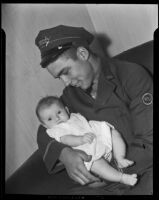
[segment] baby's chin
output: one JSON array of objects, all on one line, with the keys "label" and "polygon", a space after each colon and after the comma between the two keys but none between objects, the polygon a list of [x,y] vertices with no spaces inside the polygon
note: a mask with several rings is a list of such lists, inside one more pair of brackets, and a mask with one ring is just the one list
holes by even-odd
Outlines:
[{"label": "baby's chin", "polygon": [[58,124],[54,124],[52,125],[45,125],[45,128],[50,129],[51,129],[56,125]]},{"label": "baby's chin", "polygon": [[45,128],[50,129],[54,128],[52,127],[54,126],[45,126]]}]

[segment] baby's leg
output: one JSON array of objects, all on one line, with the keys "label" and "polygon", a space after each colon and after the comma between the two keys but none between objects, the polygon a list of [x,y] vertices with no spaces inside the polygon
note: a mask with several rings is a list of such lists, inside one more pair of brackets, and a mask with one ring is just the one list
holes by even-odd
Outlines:
[{"label": "baby's leg", "polygon": [[137,181],[137,174],[130,174],[132,175],[128,174],[125,174],[123,173],[120,181],[121,183],[133,186],[133,184],[134,186]]},{"label": "baby's leg", "polygon": [[132,165],[134,162],[134,161],[129,160],[125,158],[119,157],[118,156],[117,163],[119,168],[125,168]]},{"label": "baby's leg", "polygon": [[102,178],[109,181],[115,182],[119,182],[130,185],[134,185],[137,181],[137,175],[135,174],[130,175],[128,174],[124,174],[118,171],[110,165],[107,161],[103,159],[98,159],[100,160],[94,161],[93,165],[92,163],[91,171],[94,173],[98,175]]},{"label": "baby's leg", "polygon": [[133,164],[135,162],[130,160],[129,160],[125,158],[126,150],[126,146],[124,141],[120,134],[117,130],[113,129],[112,132],[112,139],[113,149],[113,153],[114,157],[117,162],[119,168],[124,168],[129,166]]}]

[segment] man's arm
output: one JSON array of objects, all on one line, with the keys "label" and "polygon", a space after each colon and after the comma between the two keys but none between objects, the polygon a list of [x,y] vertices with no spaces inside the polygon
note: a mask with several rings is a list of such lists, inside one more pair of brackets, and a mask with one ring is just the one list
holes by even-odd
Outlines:
[{"label": "man's arm", "polygon": [[[125,81],[122,81],[123,86],[126,93],[130,99],[130,103],[129,106],[132,118],[132,121],[135,135],[140,136],[151,143],[152,143],[153,122],[153,83],[152,78],[145,69],[141,66],[137,64],[133,63],[128,63],[127,65],[126,74],[123,73],[121,78]],[[124,68],[126,68],[125,65]]]},{"label": "man's arm", "polygon": [[46,128],[40,125],[38,129],[37,137],[37,141],[38,147],[44,162],[47,169],[49,173],[52,173],[57,171],[61,169],[62,165],[59,169],[59,167],[56,167],[56,163],[57,164],[59,160],[58,159],[61,152],[67,145],[57,142],[57,141],[50,137],[48,135],[46,132]]}]

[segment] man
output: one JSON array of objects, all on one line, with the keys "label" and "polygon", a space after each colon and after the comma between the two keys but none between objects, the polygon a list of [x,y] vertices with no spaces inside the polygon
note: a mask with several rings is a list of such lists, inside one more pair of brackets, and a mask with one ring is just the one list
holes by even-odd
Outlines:
[{"label": "man", "polygon": [[[49,173],[59,173],[58,183],[64,182],[68,183],[60,191],[64,194],[110,194],[114,195],[121,194],[152,194],[152,132],[153,127],[152,122],[152,115],[153,109],[152,105],[153,91],[153,85],[152,80],[148,73],[140,66],[134,63],[125,62],[113,59],[102,58],[93,53],[89,48],[89,46],[93,40],[93,35],[83,28],[60,25],[53,28],[40,31],[35,41],[41,53],[41,66],[47,69],[50,74],[55,78],[59,78],[64,82],[66,86],[61,97],[64,104],[69,108],[70,112],[80,113],[85,116],[88,120],[93,120],[106,121],[114,126],[122,135],[128,147],[128,151],[127,158],[135,161],[135,165],[129,168],[124,169],[125,172],[131,173],[136,172],[140,178],[138,184],[132,188],[130,188],[119,183],[110,183],[106,181],[104,185],[99,178],[87,171],[83,163],[85,161],[90,161],[91,156],[81,151],[76,151],[65,145],[61,144],[50,138],[46,133],[44,127],[40,126],[38,131],[37,140],[38,145],[43,157],[43,159]],[[67,172],[68,176],[60,176],[60,174]],[[89,187],[95,187],[103,186],[93,190]],[[66,171],[60,171],[65,167]],[[66,177],[64,181],[62,177]]]}]

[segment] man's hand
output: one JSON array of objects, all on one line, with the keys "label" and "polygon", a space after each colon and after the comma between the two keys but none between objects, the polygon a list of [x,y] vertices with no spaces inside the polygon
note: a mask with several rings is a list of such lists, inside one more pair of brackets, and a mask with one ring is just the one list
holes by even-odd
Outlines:
[{"label": "man's hand", "polygon": [[82,139],[83,143],[90,143],[91,144],[96,136],[94,136],[96,135],[90,132],[88,133],[87,133],[84,135],[83,135]]},{"label": "man's hand", "polygon": [[70,178],[74,180],[74,181],[79,183],[82,185],[84,185],[93,182],[100,181],[100,179],[94,176],[88,171],[87,170],[84,164],[84,160],[85,162],[89,162],[91,160],[91,156],[88,155],[84,152],[80,150],[74,150],[68,147],[65,147],[62,151],[60,156],[59,159],[65,166],[65,167]]}]

